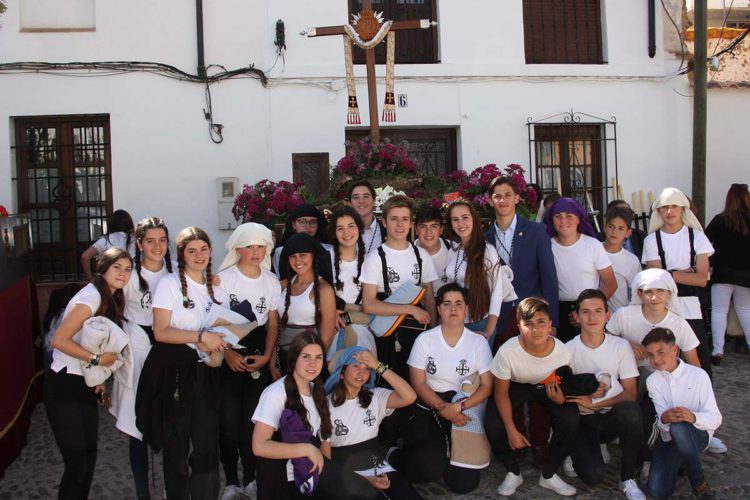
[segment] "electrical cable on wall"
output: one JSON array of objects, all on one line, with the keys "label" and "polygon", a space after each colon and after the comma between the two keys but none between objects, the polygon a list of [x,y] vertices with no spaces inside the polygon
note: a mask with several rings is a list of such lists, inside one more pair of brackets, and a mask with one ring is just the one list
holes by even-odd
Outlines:
[{"label": "electrical cable on wall", "polygon": [[206,104],[206,108],[203,109],[204,117],[209,123],[209,135],[212,141],[217,144],[222,143],[224,139],[222,133],[224,127],[222,124],[214,123],[213,118],[212,104],[210,88],[210,83],[206,82],[205,94]]}]

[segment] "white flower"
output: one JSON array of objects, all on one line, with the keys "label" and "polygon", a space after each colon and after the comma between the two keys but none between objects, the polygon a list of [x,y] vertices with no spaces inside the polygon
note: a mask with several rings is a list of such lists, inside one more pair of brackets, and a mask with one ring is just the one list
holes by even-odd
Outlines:
[{"label": "white flower", "polygon": [[405,195],[404,191],[399,191],[395,190],[392,186],[388,185],[387,186],[380,188],[375,189],[376,196],[374,202],[375,207],[373,208],[377,212],[382,212],[381,208],[384,203],[391,197],[395,195]]}]

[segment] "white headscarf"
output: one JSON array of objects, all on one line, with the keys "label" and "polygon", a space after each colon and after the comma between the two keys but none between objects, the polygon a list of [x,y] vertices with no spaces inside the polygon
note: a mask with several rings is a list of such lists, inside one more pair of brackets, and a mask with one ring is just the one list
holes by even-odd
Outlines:
[{"label": "white headscarf", "polygon": [[658,289],[663,289],[672,292],[667,303],[667,309],[676,314],[681,315],[681,309],[678,298],[678,291],[676,283],[669,272],[659,268],[649,268],[638,273],[633,279],[631,283],[632,294],[631,301],[631,305],[639,305],[643,303],[642,299],[636,292],[637,290]]},{"label": "white headscarf", "polygon": [[237,248],[242,248],[251,245],[266,245],[266,250],[265,257],[261,263],[261,267],[267,270],[271,270],[271,255],[274,245],[271,230],[260,224],[252,223],[245,223],[237,227],[227,241],[226,246],[228,253],[220,266],[219,271],[226,269],[236,264],[240,258],[236,251]]},{"label": "white headscarf", "polygon": [[702,230],[702,226],[696,217],[690,209],[690,203],[687,197],[679,190],[675,188],[669,187],[664,189],[654,201],[651,207],[651,214],[649,228],[649,233],[657,231],[663,226],[664,222],[657,209],[664,206],[673,205],[683,207],[682,220],[685,225],[694,229]]}]

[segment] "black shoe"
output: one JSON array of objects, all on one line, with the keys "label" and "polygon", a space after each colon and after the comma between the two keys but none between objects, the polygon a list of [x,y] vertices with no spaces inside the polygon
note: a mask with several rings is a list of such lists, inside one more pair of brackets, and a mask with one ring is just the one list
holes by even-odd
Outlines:
[{"label": "black shoe", "polygon": [[719,366],[720,365],[722,360],[722,356],[720,355],[712,355],[711,358],[711,364],[715,366]]},{"label": "black shoe", "polygon": [[694,496],[700,500],[713,500],[717,497],[710,491],[710,486],[708,480],[704,480],[700,485],[693,489]]}]

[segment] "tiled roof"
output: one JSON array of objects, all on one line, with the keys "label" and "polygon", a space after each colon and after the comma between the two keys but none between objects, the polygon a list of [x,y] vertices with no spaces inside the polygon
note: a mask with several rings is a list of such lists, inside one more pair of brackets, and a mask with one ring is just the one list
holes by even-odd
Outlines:
[{"label": "tiled roof", "polygon": [[[732,88],[750,88],[750,34],[730,52],[722,54],[719,58],[719,71],[712,71],[709,67],[708,74],[709,87]],[[744,33],[745,29],[719,28],[708,28],[708,53],[709,57],[719,52],[728,46],[738,37]],[[686,45],[692,57],[694,53],[694,33],[692,28],[686,31],[685,35]]]}]

